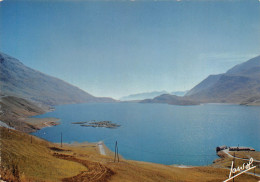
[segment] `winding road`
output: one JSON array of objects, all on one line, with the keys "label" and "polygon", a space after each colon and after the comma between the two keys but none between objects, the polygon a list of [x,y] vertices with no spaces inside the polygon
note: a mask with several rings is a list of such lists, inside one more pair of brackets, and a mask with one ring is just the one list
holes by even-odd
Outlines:
[{"label": "winding road", "polygon": [[[224,149],[226,150],[221,150],[229,157],[234,158],[242,160],[249,161],[249,159],[245,159],[237,157],[235,157],[229,153],[229,149]],[[260,177],[260,174],[256,174],[252,172],[244,172],[251,175],[254,175]],[[254,158],[254,162],[260,162],[259,160],[255,160]],[[226,169],[228,169],[227,167]]]},{"label": "winding road", "polygon": [[[249,161],[249,159],[239,158],[240,157],[235,157],[229,153],[229,149],[224,149],[226,150],[222,150],[223,152],[229,156],[229,157],[238,159],[242,160]],[[260,162],[259,160],[255,160],[254,158],[254,162]]]}]

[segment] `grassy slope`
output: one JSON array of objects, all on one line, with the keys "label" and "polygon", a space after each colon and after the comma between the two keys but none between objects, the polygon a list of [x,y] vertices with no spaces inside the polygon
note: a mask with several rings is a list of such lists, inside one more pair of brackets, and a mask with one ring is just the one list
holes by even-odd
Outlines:
[{"label": "grassy slope", "polygon": [[[0,127],[1,139],[1,156],[2,160],[1,169],[1,175],[10,181],[13,177],[17,179],[12,181],[17,181],[18,176],[21,181],[61,181],[62,179],[65,181],[146,181],[222,181],[228,177],[229,170],[211,167],[200,167],[186,168],[186,169],[170,166],[163,165],[144,162],[132,161],[121,159],[120,163],[113,163],[113,154],[111,151],[108,156],[102,156],[99,154],[97,145],[88,143],[71,145],[65,144],[62,148],[57,144],[55,144],[33,137],[33,141],[31,145],[31,136],[21,132],[12,130],[8,131],[7,129]],[[237,178],[236,181],[257,181],[257,178],[246,174]]]},{"label": "grassy slope", "polygon": [[35,137],[32,137],[32,144],[31,141],[31,136],[27,134],[20,132],[12,130],[8,130],[0,127],[1,141],[1,157],[2,161],[1,165],[1,169],[2,176],[6,176],[2,173],[7,172],[11,172],[11,174],[7,174],[6,177],[11,179],[14,178],[16,182],[18,177],[25,181],[29,181],[29,179],[35,179],[47,181],[51,180],[56,181],[66,177],[72,176],[78,174],[80,171],[85,170],[85,167],[77,163],[64,160],[56,158],[52,156],[52,151],[48,148],[52,145],[45,141]]}]

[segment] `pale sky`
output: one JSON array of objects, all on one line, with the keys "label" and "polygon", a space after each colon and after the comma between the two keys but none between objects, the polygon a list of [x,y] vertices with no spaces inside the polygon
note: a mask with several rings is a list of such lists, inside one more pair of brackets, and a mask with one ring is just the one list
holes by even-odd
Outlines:
[{"label": "pale sky", "polygon": [[26,65],[45,73],[59,78],[71,83],[96,96],[107,96],[115,98],[136,93],[160,90],[173,91],[186,90],[190,89],[211,74],[223,73],[233,66],[260,54],[260,2],[256,0],[218,1],[122,1],[66,1],[23,1],[5,0],[0,3],[0,51],[17,58]]}]

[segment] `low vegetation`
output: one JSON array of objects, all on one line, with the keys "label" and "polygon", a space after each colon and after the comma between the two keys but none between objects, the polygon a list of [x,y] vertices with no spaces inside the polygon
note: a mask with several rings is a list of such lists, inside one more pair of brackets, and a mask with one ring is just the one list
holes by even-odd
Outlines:
[{"label": "low vegetation", "polygon": [[4,128],[0,127],[1,141],[1,175],[3,179],[9,181],[35,181],[36,179],[39,181],[59,181],[64,178],[76,175],[86,168],[85,167],[75,162],[60,159],[53,156],[53,152],[50,148],[52,145],[48,142],[27,134],[18,131],[12,130],[8,130]]},{"label": "low vegetation", "polygon": [[252,157],[255,161],[256,160],[260,161],[260,152],[256,151],[238,151],[234,152],[229,152],[232,156],[239,157],[239,158],[248,159]]}]

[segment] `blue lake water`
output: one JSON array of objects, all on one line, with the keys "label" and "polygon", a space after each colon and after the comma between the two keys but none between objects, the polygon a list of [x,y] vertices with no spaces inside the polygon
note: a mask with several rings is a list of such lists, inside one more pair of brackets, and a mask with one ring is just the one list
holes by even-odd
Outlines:
[{"label": "blue lake water", "polygon": [[[116,140],[118,141],[119,153],[126,159],[145,161],[166,164],[203,165],[211,164],[214,159],[218,158],[215,151],[215,147],[220,145],[237,146],[250,146],[260,151],[260,107],[243,106],[235,105],[228,105],[208,104],[196,106],[178,106],[163,104],[116,103],[89,103],[87,104],[80,104],[57,106],[55,111],[44,114],[36,117],[40,118],[47,117],[56,117],[61,119],[61,124],[54,127],[48,127],[38,131],[33,134],[52,142],[60,142],[60,133],[63,132],[63,141],[69,143],[74,141],[81,142],[87,141],[92,142],[103,141],[113,152]],[[121,127],[114,129],[85,127],[75,124],[71,124],[72,122],[89,121],[92,120],[101,121],[108,120],[121,125]]]}]

